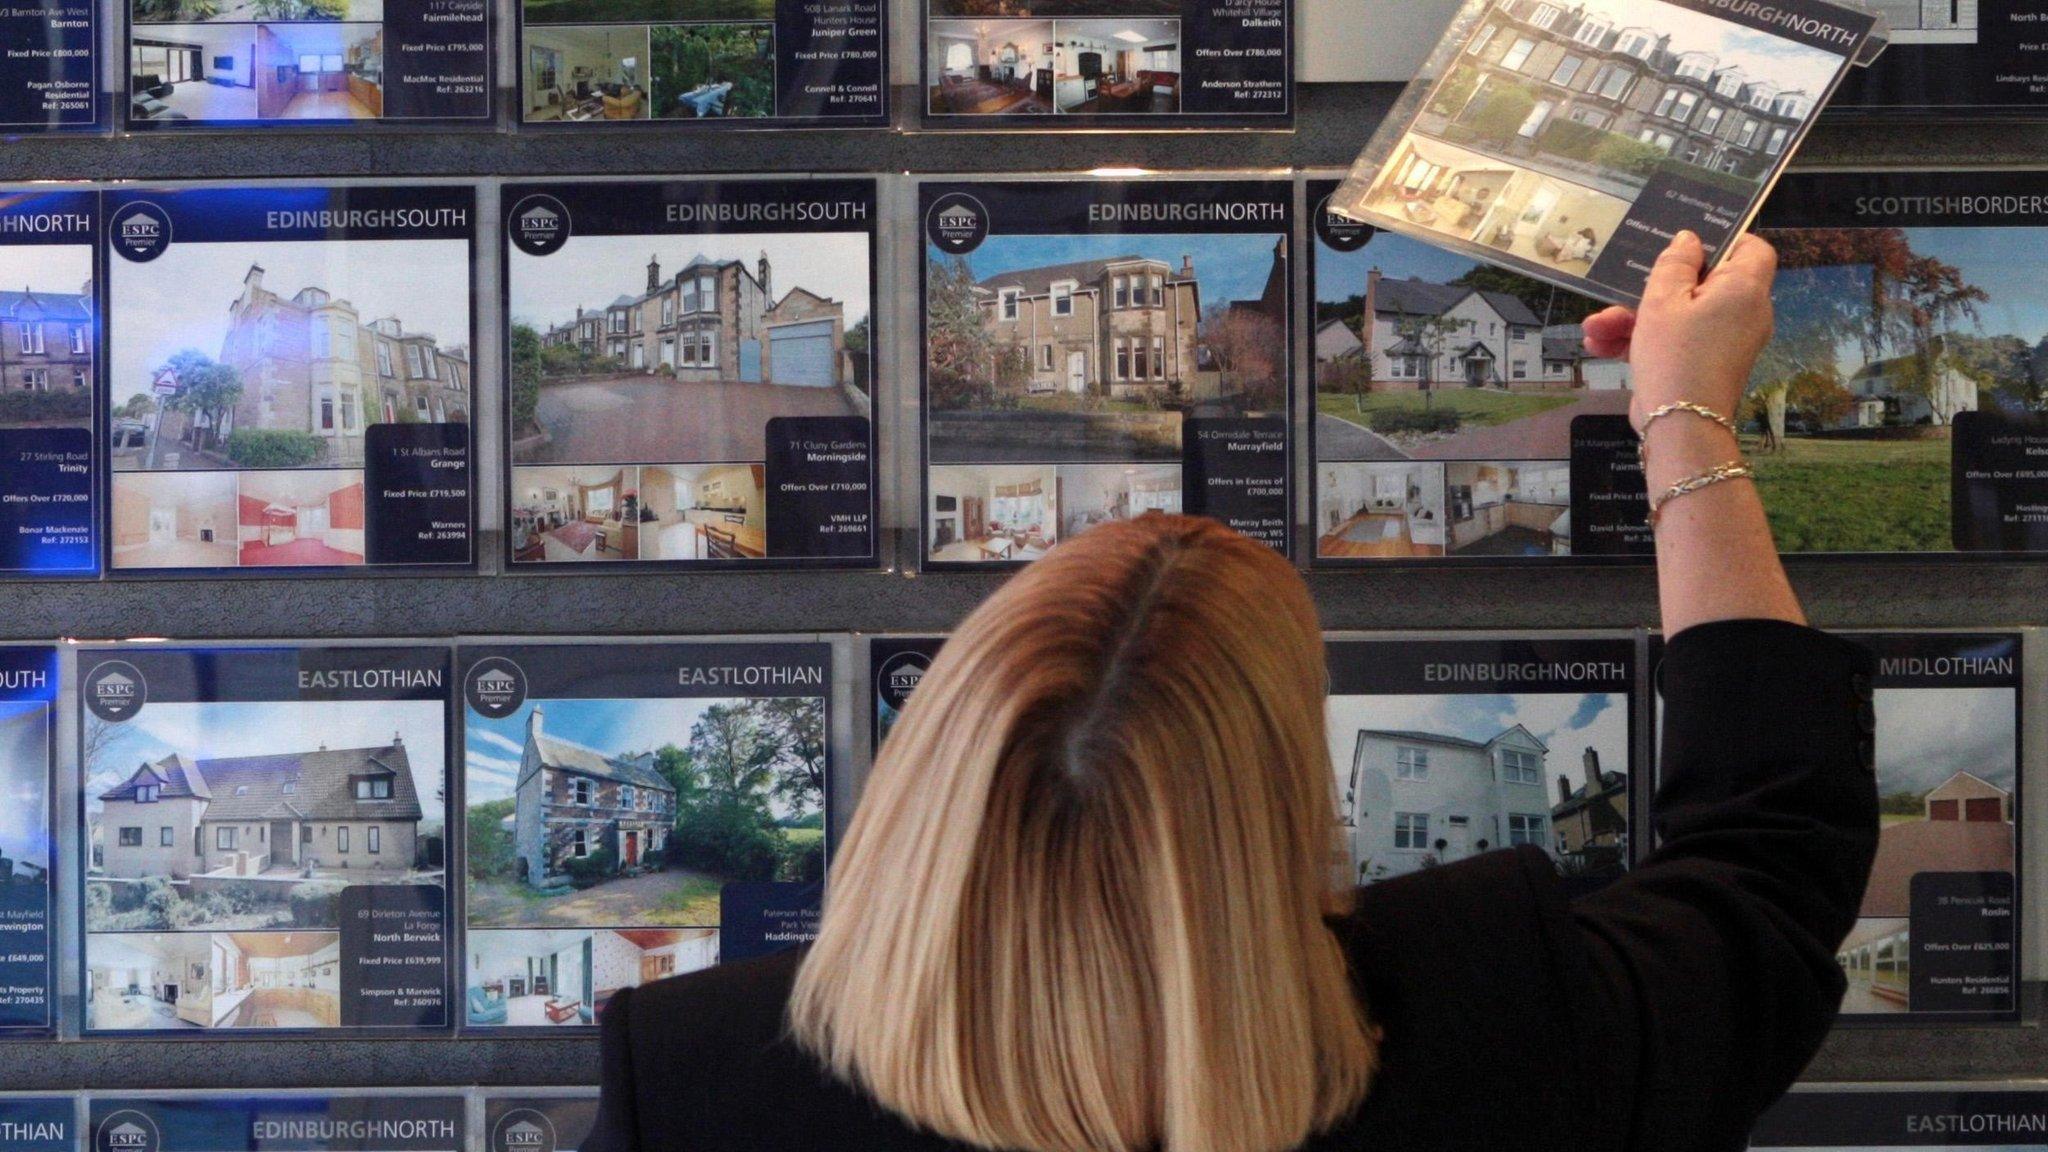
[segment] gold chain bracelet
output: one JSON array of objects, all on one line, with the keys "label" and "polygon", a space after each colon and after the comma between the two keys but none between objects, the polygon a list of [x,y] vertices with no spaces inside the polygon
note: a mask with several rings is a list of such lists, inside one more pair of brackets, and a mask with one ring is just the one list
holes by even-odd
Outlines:
[{"label": "gold chain bracelet", "polygon": [[1662,406],[1652,411],[1644,418],[1639,434],[1646,437],[1651,426],[1658,420],[1677,413],[1687,413],[1710,421],[1721,426],[1730,432],[1739,434],[1739,429],[1732,419],[1703,405],[1687,401],[1676,401]]},{"label": "gold chain bracelet", "polygon": [[1661,494],[1651,499],[1647,522],[1652,529],[1657,528],[1663,508],[1673,500],[1717,484],[1738,479],[1754,479],[1754,469],[1748,464],[1739,460],[1726,462],[1673,484]]}]

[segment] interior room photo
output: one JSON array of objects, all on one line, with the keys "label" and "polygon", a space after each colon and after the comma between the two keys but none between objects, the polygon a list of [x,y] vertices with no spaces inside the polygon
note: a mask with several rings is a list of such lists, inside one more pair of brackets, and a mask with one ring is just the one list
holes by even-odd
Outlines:
[{"label": "interior room photo", "polygon": [[115,473],[112,480],[112,567],[121,568],[235,567],[238,563],[238,476],[231,472],[154,472],[150,473]]},{"label": "interior room photo", "polygon": [[761,559],[767,557],[765,467],[757,464],[643,466],[640,470],[637,498],[639,560]]},{"label": "interior room photo", "polygon": [[1445,551],[1445,469],[1443,464],[1414,462],[1323,464],[1317,511],[1318,556],[1333,558],[1400,558],[1441,557]]},{"label": "interior room photo", "polygon": [[253,120],[259,118],[255,73],[256,42],[263,26],[252,24],[138,26],[130,41],[129,82],[130,118],[157,121],[192,120]]},{"label": "interior room photo", "polygon": [[333,1027],[340,1025],[339,994],[340,938],[337,932],[299,932],[216,933],[210,940],[212,1003],[214,1027],[245,1029],[279,1029]]},{"label": "interior room photo", "polygon": [[607,1003],[620,989],[715,965],[718,961],[717,929],[563,929],[471,932],[468,939],[468,969],[465,981],[465,1019],[470,1026],[540,1027],[590,1025],[598,1019]]},{"label": "interior room photo", "polygon": [[278,471],[242,474],[238,504],[240,566],[347,566],[365,563],[366,508],[362,474],[351,471]]},{"label": "interior room photo", "polygon": [[636,508],[629,508],[629,497],[639,486],[639,469],[629,466],[525,467],[514,470],[511,514],[509,528],[516,561],[579,562],[631,560],[637,558],[641,526]]},{"label": "interior room photo", "polygon": [[1059,469],[1059,520],[1062,538],[1069,538],[1104,523],[1132,519],[1150,512],[1179,515],[1183,508],[1181,466],[1172,464],[1110,465],[1065,465]]},{"label": "interior room photo", "polygon": [[213,1021],[209,936],[204,933],[121,933],[91,935],[87,943],[88,973],[86,993],[87,1027],[100,1030],[182,1030],[208,1027]]},{"label": "interior room photo", "polygon": [[1180,21],[1161,19],[1090,19],[1057,21],[1055,31],[1057,50],[1055,104],[1061,114],[1170,114],[1180,110]]},{"label": "interior room photo", "polygon": [[1017,466],[939,466],[928,470],[929,526],[928,555],[932,561],[946,563],[990,563],[1032,560],[1044,555],[1058,540],[1060,481],[1056,467],[1040,465]]},{"label": "interior room photo", "polygon": [[1045,20],[934,20],[929,21],[927,74],[930,79],[929,110],[936,114],[977,115],[1014,114],[1050,114],[1053,110],[1055,62],[1053,23]]},{"label": "interior room photo", "polygon": [[1530,462],[1453,462],[1446,465],[1447,514],[1450,552],[1455,555],[1526,556],[1568,555],[1570,551],[1570,464],[1565,461]]},{"label": "interior room photo", "polygon": [[648,28],[643,25],[608,27],[528,26],[524,39],[525,99],[524,120],[541,122],[648,119],[649,111],[647,96]]},{"label": "interior room photo", "polygon": [[131,117],[141,120],[351,120],[379,118],[383,112],[383,37],[381,23],[300,23],[151,26],[133,39],[130,52]]}]

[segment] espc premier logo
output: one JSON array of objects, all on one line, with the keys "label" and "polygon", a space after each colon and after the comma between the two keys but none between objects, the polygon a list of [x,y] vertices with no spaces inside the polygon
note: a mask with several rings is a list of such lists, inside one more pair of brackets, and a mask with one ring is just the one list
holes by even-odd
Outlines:
[{"label": "espc premier logo", "polygon": [[902,710],[930,667],[930,657],[921,652],[899,652],[884,661],[877,675],[877,689],[885,706],[897,712]]},{"label": "espc premier logo", "polygon": [[111,1113],[103,1119],[94,1132],[94,1152],[159,1152],[161,1145],[160,1133],[153,1119],[144,1113],[130,1109],[123,1109]]},{"label": "espc premier logo", "polygon": [[984,204],[971,195],[955,192],[941,196],[933,203],[927,222],[928,237],[933,244],[946,253],[957,255],[968,253],[979,247],[989,233],[990,215]]},{"label": "espc premier logo", "polygon": [[547,256],[559,251],[571,236],[571,219],[567,207],[555,197],[536,193],[522,199],[508,216],[507,226],[509,239],[522,252],[535,256]]},{"label": "espc premier logo", "polygon": [[488,657],[479,661],[471,668],[466,688],[469,706],[478,713],[492,719],[502,719],[512,714],[523,704],[527,694],[527,683],[523,671],[517,663],[502,657]]},{"label": "espc premier logo", "polygon": [[124,206],[115,213],[108,226],[113,250],[129,261],[140,263],[152,261],[164,253],[172,239],[172,225],[166,212],[156,204],[146,201],[139,201]]},{"label": "espc premier logo", "polygon": [[94,715],[105,721],[117,723],[133,719],[147,700],[147,685],[139,669],[125,661],[113,660],[96,665],[86,676],[82,693],[85,704]]},{"label": "espc premier logo", "polygon": [[1332,197],[1325,197],[1317,207],[1314,216],[1316,232],[1322,243],[1335,251],[1352,252],[1363,248],[1375,233],[1374,227],[1351,219],[1333,211],[1330,206]]},{"label": "espc premier logo", "polygon": [[545,1115],[531,1109],[513,1109],[501,1117],[492,1133],[490,1152],[557,1152],[557,1134],[552,1121]]}]

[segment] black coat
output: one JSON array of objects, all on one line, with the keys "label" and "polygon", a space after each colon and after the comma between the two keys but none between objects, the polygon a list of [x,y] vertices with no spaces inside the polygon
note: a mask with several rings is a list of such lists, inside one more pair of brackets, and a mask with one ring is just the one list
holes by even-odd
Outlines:
[{"label": "black coat", "polygon": [[[1695,627],[1670,641],[1665,654],[1662,785],[1654,803],[1660,848],[1623,879],[1575,902],[1567,899],[1548,859],[1534,847],[1503,851],[1377,884],[1361,891],[1354,914],[1336,923],[1372,1020],[1384,1029],[1383,1070],[1356,1117],[1310,1144],[1313,1149],[1653,1149],[1659,1152],[1743,1148],[1753,1119],[1791,1084],[1828,1031],[1845,985],[1833,953],[1855,921],[1877,840],[1869,657],[1861,649],[1814,631],[1764,621]],[[783,1036],[783,1007],[801,956],[788,954],[677,977],[615,995],[603,1018],[603,1103],[585,1152],[957,1151],[962,1147],[916,1131],[828,1074]]]}]

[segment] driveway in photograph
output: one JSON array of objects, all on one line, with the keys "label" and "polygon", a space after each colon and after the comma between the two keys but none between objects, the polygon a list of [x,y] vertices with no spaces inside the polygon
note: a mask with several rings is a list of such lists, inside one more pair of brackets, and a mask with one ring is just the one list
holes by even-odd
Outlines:
[{"label": "driveway in photograph", "polygon": [[1444,439],[1420,445],[1408,455],[1417,459],[1502,460],[1529,459],[1561,459],[1570,457],[1571,422],[1580,416],[1627,415],[1632,392],[1623,390],[1585,392],[1572,402],[1519,420],[1492,426],[1474,426]]},{"label": "driveway in photograph", "polygon": [[674,869],[611,879],[588,889],[552,896],[542,895],[513,880],[469,880],[466,915],[470,925],[488,927],[578,927],[599,925],[684,926],[716,926],[720,921],[719,895],[724,881],[708,874]]},{"label": "driveway in photograph", "polygon": [[516,463],[708,462],[764,460],[766,423],[772,417],[840,417],[860,415],[840,388],[725,382],[714,384],[679,383],[638,373],[602,379],[543,385],[536,400],[536,420],[549,435],[549,442],[519,455]]},{"label": "driveway in photograph", "polygon": [[1350,421],[1325,413],[1317,413],[1316,452],[1319,458],[1326,461],[1361,462],[1397,461],[1407,459],[1406,454],[1377,434]]}]

